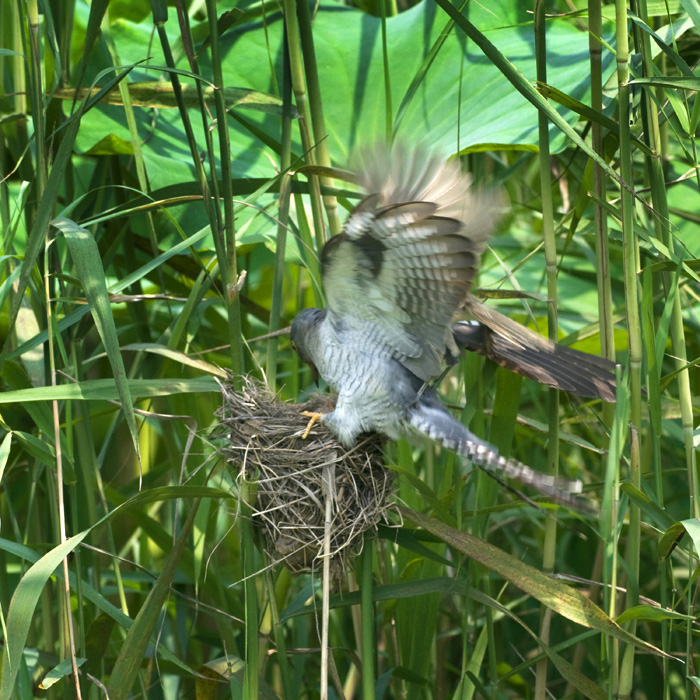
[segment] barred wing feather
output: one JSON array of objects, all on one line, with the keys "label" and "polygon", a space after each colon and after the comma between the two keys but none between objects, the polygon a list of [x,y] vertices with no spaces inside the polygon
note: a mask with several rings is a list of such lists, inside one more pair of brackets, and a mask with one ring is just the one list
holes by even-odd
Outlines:
[{"label": "barred wing feather", "polygon": [[341,323],[361,329],[377,343],[390,351],[411,371],[425,381],[440,374],[446,348],[453,345],[451,322],[455,313],[464,301],[478,268],[480,257],[496,218],[499,201],[496,195],[471,192],[468,178],[460,174],[457,163],[447,163],[427,156],[422,160],[413,154],[409,157],[397,148],[382,159],[373,154],[371,175],[365,176],[365,186],[376,188],[352,212],[342,233],[330,240],[322,252],[323,281],[330,313]]}]

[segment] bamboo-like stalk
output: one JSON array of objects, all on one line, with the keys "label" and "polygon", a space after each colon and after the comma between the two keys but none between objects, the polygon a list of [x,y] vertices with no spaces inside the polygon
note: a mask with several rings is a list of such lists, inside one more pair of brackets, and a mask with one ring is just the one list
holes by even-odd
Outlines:
[{"label": "bamboo-like stalk", "polygon": [[[69,576],[68,557],[62,559],[62,565],[64,577],[63,603],[60,607],[63,613],[62,627],[65,631],[67,644],[63,644],[62,656],[68,653],[71,662],[72,678],[77,700],[82,700],[82,694],[78,670]],[[59,541],[62,545],[67,539],[65,497],[64,494],[64,482],[61,425],[58,405],[58,401],[52,401],[52,408],[54,427],[54,443],[56,455],[56,491],[58,515]],[[47,231],[44,249],[44,287],[47,319],[48,337],[48,359],[50,371],[51,386],[57,386],[57,373],[54,343],[55,326],[52,315],[52,297],[51,284],[49,271],[51,270],[50,255],[51,250],[49,236]]]},{"label": "bamboo-like stalk", "polygon": [[[28,26],[26,54],[28,67],[31,115],[34,132],[35,161],[34,174],[34,199],[39,202],[44,195],[54,197],[54,193],[45,191],[49,172],[49,155],[46,139],[46,123],[44,111],[43,49],[39,32],[40,24],[37,0],[29,0],[26,6]],[[56,476],[47,470],[49,499],[57,509],[51,513],[58,539],[61,544],[67,540],[61,426],[58,402],[53,400],[52,407]],[[64,584],[59,606],[61,655],[70,657],[73,685],[77,699],[81,700],[82,696],[77,664],[75,638],[69,579],[68,559],[64,558],[61,563],[64,577]],[[52,297],[51,250],[48,225],[43,233],[43,276],[44,308],[48,333],[47,356],[45,362],[47,385],[56,386],[57,374],[54,344],[56,331],[52,313]],[[43,610],[45,618],[50,610]]]},{"label": "bamboo-like stalk", "polygon": [[322,489],[325,510],[324,517],[323,557],[322,574],[322,599],[321,614],[322,618],[321,637],[320,700],[328,700],[329,644],[330,599],[331,579],[330,570],[331,548],[331,535],[333,506],[335,490],[334,480],[335,476],[335,465],[325,465],[323,470]]},{"label": "bamboo-like stalk", "polygon": [[244,584],[245,636],[245,667],[243,689],[243,700],[259,700],[259,675],[260,671],[259,654],[259,609],[256,579],[259,572],[256,560],[252,519],[252,505],[255,495],[251,484],[244,476],[241,480],[240,493],[241,504],[240,521],[242,548]]},{"label": "bamboo-like stalk", "polygon": [[[611,360],[615,359],[613,315],[607,219],[606,213],[599,203],[595,203],[596,256],[597,270],[596,278],[598,294],[599,321],[602,355]],[[602,14],[600,0],[589,0],[588,6],[589,16],[589,45],[591,72],[591,106],[594,111],[602,114],[602,45],[598,39],[602,34]],[[593,162],[594,191],[599,200],[605,200],[605,177],[599,163]],[[592,121],[592,147],[603,159],[604,153],[602,126],[598,121]],[[612,417],[612,407],[606,404],[604,417],[608,426]]]},{"label": "bamboo-like stalk", "polygon": [[374,688],[375,680],[374,641],[374,604],[372,598],[373,585],[372,578],[373,542],[368,536],[364,542],[361,558],[362,564],[362,578],[360,586],[362,619],[362,645],[361,649],[362,659],[362,678],[363,700],[374,700],[375,694]]},{"label": "bamboo-like stalk", "polygon": [[[314,149],[309,130],[310,121],[309,108],[309,101],[304,74],[304,63],[296,0],[284,0],[284,12],[290,64],[291,81],[297,109],[299,116],[298,120],[302,145],[308,164],[315,164]],[[322,201],[319,177],[312,173],[308,179],[315,241],[317,250],[321,250],[325,241],[325,234],[322,210]]]},{"label": "bamboo-like stalk", "polygon": [[[538,159],[541,195],[543,233],[547,286],[548,306],[548,325],[549,337],[556,342],[558,335],[557,306],[557,260],[552,193],[549,140],[549,121],[543,111],[538,111],[539,143]],[[559,450],[559,392],[555,389],[549,389],[548,454],[548,472],[554,476],[558,476]],[[545,4],[542,0],[535,0],[534,7],[537,74],[538,82],[547,83],[547,68]],[[556,514],[552,513],[545,521],[545,531],[542,567],[544,572],[549,573],[553,572],[556,556],[556,541],[557,529]],[[536,668],[535,700],[544,700],[547,694],[547,658],[545,655]],[[541,609],[539,635],[544,644],[549,644],[550,638],[551,614],[543,605]]]},{"label": "bamboo-like stalk", "polygon": [[[224,290],[224,302],[227,310],[228,332],[231,349],[231,364],[234,388],[239,386],[244,368],[237,264],[231,171],[231,152],[226,109],[223,96],[224,85],[221,54],[219,48],[218,14],[215,0],[206,0],[212,68],[215,85],[219,88],[214,93],[222,184],[222,193],[224,214],[222,223],[218,203],[210,208],[213,214],[209,217],[224,225],[223,245],[216,249]],[[244,700],[256,700],[259,696],[260,661],[259,654],[259,607],[257,585],[258,570],[255,553],[254,536],[251,520],[251,504],[254,498],[244,475],[241,481],[241,514],[240,523],[242,543],[245,602],[245,659],[243,693]],[[215,196],[218,189],[213,148],[209,138],[206,143],[210,152],[211,176]],[[205,119],[207,113],[199,90],[201,118]],[[213,232],[215,241],[220,238],[219,230]],[[205,134],[210,133],[205,124]]]},{"label": "bamboo-like stalk", "polygon": [[[598,296],[600,347],[602,356],[614,361],[615,355],[612,290],[608,236],[607,213],[601,203],[606,200],[606,180],[602,169],[598,163],[593,161],[595,229],[596,281]],[[589,49],[591,72],[591,108],[600,115],[603,111],[602,94],[602,45],[599,39],[602,35],[602,12],[600,0],[588,0]],[[592,148],[600,157],[604,159],[603,129],[601,123],[593,119],[591,123],[592,141]],[[603,544],[600,542],[590,578],[591,581],[598,581],[602,572],[603,552]],[[602,420],[606,426],[610,426],[613,419],[614,405],[606,403],[602,407]],[[574,666],[579,670],[586,652],[584,645],[578,645],[574,655]],[[592,600],[600,593],[598,587],[594,585],[589,589]],[[573,691],[572,683],[568,683],[563,696],[568,697]],[[605,467],[605,456],[600,459],[601,467]],[[602,436],[607,447],[607,436]]]},{"label": "bamboo-like stalk", "polygon": [[[326,167],[331,167],[330,151],[328,145],[328,135],[325,124],[318,70],[313,39],[312,22],[309,7],[309,3],[305,0],[297,0],[297,11],[301,43],[308,94],[312,128],[314,136],[315,162],[319,165]],[[337,207],[337,198],[333,195],[324,195],[323,198],[331,236],[340,231]],[[320,183],[326,187],[333,187],[334,183],[331,178],[320,178]]]},{"label": "bamboo-like stalk", "polygon": [[[672,352],[678,370],[683,370],[678,375],[679,403],[686,458],[690,501],[689,506],[692,517],[700,517],[700,496],[693,438],[693,409],[688,370],[683,368],[688,364],[677,273],[663,272],[662,279],[666,294],[672,306],[670,324]],[[653,99],[650,89],[644,91],[642,105],[646,135],[656,157],[646,157],[653,208],[657,215],[653,220],[657,237],[673,252],[675,245],[669,226],[669,210],[665,180],[662,164],[667,144],[662,141],[656,103],[664,104],[663,88],[659,88]],[[658,491],[657,498],[661,499],[661,458],[660,449],[661,407],[658,392],[650,392],[650,414],[653,405],[654,414],[650,416],[650,427],[658,433],[653,435],[654,449],[653,457]],[[640,45],[643,61],[644,77],[652,77],[654,73],[649,34],[637,30],[636,35]],[[688,668],[693,668],[693,636],[690,624],[686,628],[686,649]],[[667,602],[667,587],[665,577],[660,578],[660,596],[662,606]],[[648,23],[646,0],[640,0],[638,8],[639,18]],[[667,647],[670,633],[669,625],[665,624],[661,630]],[[659,382],[660,365],[650,377],[650,382]],[[693,596],[688,585],[688,610],[693,609]],[[668,672],[668,661],[664,659],[664,677]],[[688,680],[686,685],[689,696],[693,691]],[[659,366],[662,359],[654,354],[655,361]],[[651,334],[654,326],[650,330],[650,344],[655,340]],[[670,692],[668,688],[664,691],[670,698]],[[663,500],[658,503],[663,507]]]},{"label": "bamboo-like stalk", "polygon": [[[237,296],[236,279],[228,279],[232,269],[227,247],[232,241],[225,241],[221,234],[222,222],[218,204],[212,204],[212,192],[200,156],[186,105],[184,101],[178,75],[171,71],[169,75],[188,143],[199,186],[203,196],[203,203],[210,225],[219,263],[219,271],[225,296],[224,302],[226,305],[229,322],[229,338],[231,349],[231,370],[235,376],[240,376],[243,370],[242,346],[240,332],[236,333],[236,313],[234,309]],[[167,66],[174,69],[175,63],[165,27],[168,17],[167,7],[163,4],[154,3],[153,17]],[[211,160],[213,163],[213,151]]]},{"label": "bamboo-like stalk", "polygon": [[[641,415],[642,341],[637,276],[639,268],[638,244],[634,230],[634,202],[632,194],[626,188],[621,188],[624,279],[625,284],[626,314],[630,359],[630,399],[631,403],[630,424],[630,480],[638,489],[641,484],[641,436],[642,424]],[[623,181],[629,185],[633,184],[632,158],[630,132],[629,43],[627,24],[627,6],[625,0],[616,0],[616,23],[618,98],[620,138],[620,175]],[[629,509],[629,519],[626,558],[627,589],[626,606],[630,607],[637,604],[641,530],[640,525],[640,512],[638,506],[631,502]],[[617,692],[620,698],[629,697],[633,684],[635,650],[633,645],[627,644],[622,651]],[[629,631],[635,633],[637,623],[633,621],[629,624]]]},{"label": "bamboo-like stalk", "polygon": [[[672,295],[672,313],[670,327],[673,354],[677,369],[681,370],[678,375],[679,403],[684,440],[690,499],[691,517],[700,518],[700,495],[693,442],[693,420],[692,401],[687,364],[687,355],[682,315],[680,294]],[[671,252],[675,247],[669,224],[669,208],[662,161],[667,154],[663,151],[660,126],[655,102],[663,103],[663,88],[658,88],[660,93],[654,101],[648,89],[643,92],[643,100],[645,125],[650,145],[656,157],[646,157],[649,174],[653,207],[657,215],[653,220],[657,236]],[[638,32],[646,78],[654,75],[651,56],[650,36],[645,32]],[[663,272],[663,281],[667,296],[671,298],[671,288],[675,285],[674,276],[671,272]],[[639,5],[640,18],[647,23],[646,0],[640,0]]]},{"label": "bamboo-like stalk", "polygon": [[[219,156],[223,189],[224,229],[226,277],[228,283],[225,289],[225,297],[231,353],[232,367],[239,375],[244,372],[243,347],[241,328],[240,290],[236,246],[234,211],[234,195],[231,174],[231,149],[226,108],[223,95],[224,85],[221,54],[219,46],[219,31],[217,25],[218,16],[216,0],[206,0],[209,31],[211,59],[214,81],[218,89],[214,91],[217,130],[219,141]],[[239,384],[234,373],[234,387]],[[216,183],[216,174],[214,170],[212,181]],[[215,170],[215,161],[212,157],[211,165]]]},{"label": "bamboo-like stalk", "polygon": [[28,36],[29,44],[27,53],[30,78],[29,83],[29,89],[31,97],[31,111],[36,153],[36,162],[34,171],[36,192],[36,200],[40,199],[45,187],[48,174],[48,156],[46,148],[45,118],[44,109],[44,90],[42,60],[43,55],[39,33],[39,14],[37,0],[29,0],[26,7],[28,27]]},{"label": "bamboo-like stalk", "polygon": [[[288,220],[291,197],[291,180],[289,174],[284,174],[280,182],[278,224],[276,241],[269,328],[270,334],[279,329],[282,303],[283,282],[286,271],[285,258]],[[283,55],[283,91],[284,115],[282,121],[282,133],[280,170],[284,173],[288,171],[291,161],[291,137],[292,133],[291,100],[292,91],[286,26],[285,25]],[[268,385],[274,393],[277,385],[277,354],[279,339],[276,335],[268,339],[267,354],[267,379]]]},{"label": "bamboo-like stalk", "polygon": [[[75,627],[69,572],[69,562],[67,558],[62,561],[64,577],[64,595],[61,600],[70,653],[72,680],[77,700],[81,700],[82,692],[76,657],[86,655],[86,644],[85,601],[82,594],[82,580],[81,555],[78,550],[73,559],[76,579],[77,617],[77,631]],[[45,305],[47,317],[48,341],[48,354],[52,386],[57,385],[57,367],[54,344],[58,340],[60,356],[67,365],[68,356],[60,334],[56,330],[53,301],[56,282],[49,278],[60,278],[61,266],[56,248],[50,246],[50,239],[47,231],[44,250]],[[56,475],[60,536],[61,544],[67,539],[66,512],[66,496],[64,483],[62,438],[65,438],[67,449],[66,459],[74,461],[74,427],[73,402],[65,402],[65,434],[62,434],[58,402],[54,401],[52,405],[56,459]],[[70,55],[74,8],[71,2],[55,10],[61,14],[57,49],[58,57],[53,55],[54,61],[60,57],[62,82],[70,78]],[[74,197],[72,159],[66,171],[66,197],[70,202]],[[79,532],[78,508],[71,508],[71,532]],[[76,486],[72,484],[68,489],[68,504],[78,503]],[[95,511],[89,504],[88,511]],[[50,264],[53,256],[54,264]]]}]

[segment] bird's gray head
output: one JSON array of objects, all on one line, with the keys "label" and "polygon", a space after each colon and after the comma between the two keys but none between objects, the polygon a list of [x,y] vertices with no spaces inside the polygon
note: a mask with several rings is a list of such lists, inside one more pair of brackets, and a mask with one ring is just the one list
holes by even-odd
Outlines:
[{"label": "bird's gray head", "polygon": [[325,309],[310,308],[302,311],[297,315],[292,324],[290,335],[292,346],[302,360],[311,368],[314,380],[317,384],[319,373],[313,358],[313,341],[316,337],[317,333],[317,329],[326,316],[327,312]]}]

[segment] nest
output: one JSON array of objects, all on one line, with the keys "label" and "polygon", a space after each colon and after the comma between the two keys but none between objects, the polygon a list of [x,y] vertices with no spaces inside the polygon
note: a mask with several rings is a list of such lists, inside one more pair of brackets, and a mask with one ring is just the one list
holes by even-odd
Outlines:
[{"label": "nest", "polygon": [[281,561],[294,572],[309,570],[323,555],[327,497],[331,508],[330,539],[331,571],[339,577],[350,557],[361,548],[363,535],[367,532],[376,533],[376,528],[393,506],[388,500],[393,491],[393,476],[383,465],[383,450],[385,439],[377,435],[365,435],[350,449],[344,448],[323,424],[317,422],[306,439],[301,439],[309,420],[301,411],[326,412],[330,409],[327,396],[315,396],[303,404],[284,403],[265,386],[249,378],[244,378],[242,389],[234,390],[230,380],[222,385],[223,403],[217,414],[220,420],[219,449],[226,459],[254,483],[257,496],[252,515],[262,528],[266,551],[274,562]]}]

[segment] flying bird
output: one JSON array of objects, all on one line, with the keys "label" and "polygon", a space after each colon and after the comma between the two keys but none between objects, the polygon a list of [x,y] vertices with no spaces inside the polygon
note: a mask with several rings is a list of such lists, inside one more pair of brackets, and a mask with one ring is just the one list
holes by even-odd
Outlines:
[{"label": "flying bird", "polygon": [[[493,446],[473,434],[449,413],[430,383],[442,374],[446,362],[454,362],[462,346],[483,352],[506,366],[518,364],[523,344],[509,336],[519,324],[486,309],[469,293],[490,233],[498,219],[503,200],[497,193],[473,189],[470,178],[461,173],[458,161],[446,162],[423,149],[381,145],[366,153],[357,180],[368,194],[350,214],[342,232],[326,242],[321,254],[322,277],[327,301],[326,309],[308,308],[299,313],[292,324],[290,341],[302,360],[338,394],[334,410],[324,414],[310,414],[309,431],[314,421],[319,419],[349,448],[363,432],[379,432],[391,438],[426,436],[489,471],[501,473],[561,499],[562,491],[579,492],[580,484],[538,473],[524,464],[501,457]],[[453,317],[466,302],[479,322],[474,326],[453,324]],[[493,343],[493,326],[499,327],[499,319],[506,319],[503,343]],[[552,351],[554,344],[547,341],[535,346]]]}]

